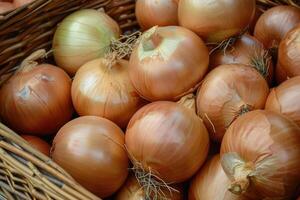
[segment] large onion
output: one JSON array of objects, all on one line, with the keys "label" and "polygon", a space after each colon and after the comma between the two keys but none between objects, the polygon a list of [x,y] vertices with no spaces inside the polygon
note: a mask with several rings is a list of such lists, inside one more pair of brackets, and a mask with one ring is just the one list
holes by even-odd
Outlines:
[{"label": "large onion", "polygon": [[179,0],[178,12],[179,20],[180,25],[192,30],[207,41],[213,43],[220,42],[241,32],[250,24],[255,13],[255,0],[190,0]]},{"label": "large onion", "polygon": [[174,0],[161,0],[157,1],[153,0],[137,0],[136,5],[135,11],[136,17],[141,28],[145,30],[150,28],[156,25],[162,26],[177,25],[178,23],[178,15],[177,17],[178,3]]},{"label": "large onion", "polygon": [[300,97],[300,76],[298,76],[290,79],[284,82],[276,88],[272,89],[267,100],[266,105],[266,110],[274,111],[275,112],[280,113],[292,120],[300,126],[300,105],[299,101]]},{"label": "large onion", "polygon": [[53,39],[53,43],[54,57],[56,62],[59,67],[61,67],[71,75],[74,75],[79,68],[84,64],[89,61],[103,56],[107,51],[111,42],[119,37],[120,31],[117,23],[107,15],[104,13],[99,11],[88,9],[85,9],[74,12],[63,20],[59,25],[56,31]]},{"label": "large onion", "polygon": [[133,114],[143,105],[143,101],[135,91],[129,78],[128,69],[128,61],[124,60],[112,61],[104,58],[102,59],[97,59],[89,62],[82,66],[76,74],[72,86],[72,97],[74,106],[79,115],[94,115],[103,117],[113,121],[123,128],[125,128]]},{"label": "large onion", "polygon": [[247,200],[247,198],[242,196],[235,195],[228,191],[228,186],[230,185],[230,181],[223,170],[220,161],[220,155],[215,155],[214,157],[207,161],[191,182],[191,185],[189,191],[189,200]]},{"label": "large onion", "polygon": [[198,114],[203,119],[205,124],[208,129],[212,139],[216,141],[221,142],[223,136],[226,130],[235,119],[246,112],[256,109],[263,109],[269,92],[269,88],[265,80],[255,69],[243,65],[237,64],[235,65],[222,65],[210,72],[204,80],[201,87],[198,92],[197,97],[197,104]]},{"label": "large onion", "polygon": [[62,126],[71,119],[73,111],[71,96],[71,80],[67,74],[60,68],[48,64],[34,65],[24,65],[7,83],[3,85],[0,91],[0,111],[1,119],[10,127],[19,133],[38,135],[43,135],[56,133],[59,129]]},{"label": "large onion", "polygon": [[259,19],[255,27],[255,29],[254,36],[264,44],[266,48],[270,49],[273,48],[278,48],[280,42],[287,33],[288,32],[292,29],[299,23],[300,23],[300,13],[299,9],[291,6],[276,6],[266,11]]},{"label": "large onion", "polygon": [[182,27],[174,26],[170,26],[166,27],[155,27],[142,34],[140,42],[135,48],[130,58],[129,72],[131,81],[138,93],[146,99],[151,101],[160,100],[176,100],[193,90],[202,79],[207,71],[209,59],[208,50],[203,41],[194,33]]},{"label": "large onion", "polygon": [[128,172],[128,158],[124,146],[124,134],[118,126],[106,119],[94,116],[84,116],[71,121],[62,127],[54,139],[53,146],[51,150],[52,159],[71,174],[77,182],[95,194],[102,198],[109,196],[118,190],[126,179]]},{"label": "large onion", "polygon": [[47,156],[50,156],[50,145],[46,142],[40,138],[35,136],[27,135],[21,135],[21,137],[27,141],[30,145],[39,151]]},{"label": "large onion", "polygon": [[223,168],[232,181],[229,188],[233,193],[238,194],[245,193],[253,199],[290,199],[294,195],[300,184],[300,130],[297,125],[283,116],[269,111],[264,111],[258,110],[246,114],[237,119],[229,128],[226,133],[222,142],[221,153],[222,164]]}]

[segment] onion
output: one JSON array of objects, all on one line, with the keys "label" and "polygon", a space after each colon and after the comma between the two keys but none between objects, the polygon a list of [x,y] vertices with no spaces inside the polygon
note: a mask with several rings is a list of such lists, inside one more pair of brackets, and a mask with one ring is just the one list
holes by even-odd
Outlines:
[{"label": "onion", "polygon": [[238,64],[234,65],[223,65],[218,67],[209,73],[204,80],[201,87],[198,92],[197,97],[197,103],[198,115],[203,119],[205,124],[209,131],[211,137],[214,141],[221,142],[223,136],[226,130],[235,119],[246,112],[256,109],[260,109],[264,107],[269,91],[268,85],[261,75],[254,69],[243,65]]},{"label": "onion", "polygon": [[220,155],[215,155],[214,157],[207,161],[205,165],[201,169],[193,179],[189,190],[189,200],[247,200],[247,197],[239,196],[235,195],[228,191],[228,187],[230,183],[230,181],[223,170],[220,161]]},{"label": "onion", "polygon": [[118,24],[106,14],[102,12],[94,10],[88,9],[83,9],[85,10],[80,10],[73,13],[67,17],[61,22],[56,31],[53,40],[54,57],[57,64],[65,70],[71,75],[74,75],[81,66],[87,62],[103,56],[107,52],[112,41],[119,37],[120,31]]},{"label": "onion", "polygon": [[[126,183],[122,186],[122,187],[117,193],[114,199],[115,200],[146,200],[144,192],[144,190],[138,182],[138,180],[132,175],[130,175],[127,179]],[[179,186],[175,185],[177,186],[170,186],[170,191],[168,190],[161,191],[165,197],[164,199],[173,200],[183,200],[183,189],[181,185]],[[171,190],[173,189],[174,191]]]},{"label": "onion", "polygon": [[130,58],[129,71],[130,78],[135,88],[140,95],[146,99],[151,101],[162,100],[177,100],[186,94],[191,92],[195,89],[206,73],[208,67],[209,57],[208,50],[203,41],[194,33],[182,27],[174,26],[170,26],[166,27],[155,27],[149,30],[142,35],[139,44],[134,49]]},{"label": "onion", "polygon": [[98,59],[88,62],[79,69],[73,81],[72,88],[72,97],[74,106],[79,115],[92,115],[104,117],[118,124],[120,127],[125,128],[133,114],[145,103],[143,101],[139,96],[134,89],[129,78],[128,69],[128,61],[124,60],[118,60],[112,61],[104,58],[102,59]]},{"label": "onion", "polygon": [[[298,26],[287,34],[284,38],[280,44],[278,54],[278,64],[281,68],[281,69],[286,76],[284,79],[285,80],[292,77],[300,75],[300,26]],[[279,73],[279,70],[277,70],[277,73]],[[279,76],[281,75],[276,75]]]},{"label": "onion", "polygon": [[300,76],[298,76],[290,79],[284,82],[276,88],[272,89],[267,100],[266,105],[266,110],[268,110],[283,114],[284,115],[295,122],[299,127],[300,125],[300,106],[299,102],[300,96]]},{"label": "onion", "polygon": [[244,193],[248,195],[253,199],[291,199],[297,190],[300,184],[300,130],[297,125],[283,116],[274,112],[258,110],[246,114],[237,119],[229,128],[226,133],[222,142],[221,153],[222,166],[227,175],[231,179],[231,183],[229,190],[236,194]]},{"label": "onion", "polygon": [[[201,119],[195,113],[194,109],[195,103],[193,98],[189,97],[184,97],[180,103],[161,101],[154,102],[145,106],[135,113],[128,125],[125,137],[125,143],[127,147],[128,153],[134,165],[136,175],[139,179],[140,183],[143,183],[142,187],[153,187],[152,183],[158,182],[165,183],[179,183],[189,179],[192,175],[196,173],[206,159],[209,147],[209,139],[207,131]],[[187,105],[192,108],[188,108],[182,105]],[[153,182],[152,178],[157,180]],[[154,190],[158,188],[151,188]]]},{"label": "onion", "polygon": [[53,146],[51,150],[51,153],[53,160],[66,170],[77,182],[95,194],[102,198],[109,196],[119,189],[126,179],[128,172],[128,158],[124,146],[124,134],[120,128],[112,122],[106,119],[95,116],[85,116],[72,120],[61,128],[54,139]]},{"label": "onion", "polygon": [[0,14],[3,13],[5,13],[14,9],[14,7],[12,3],[6,2],[0,2]]},{"label": "onion", "polygon": [[50,156],[50,145],[46,142],[38,137],[29,135],[21,135],[21,137],[27,141],[31,146],[47,156]]},{"label": "onion", "polygon": [[255,0],[189,0],[180,0],[178,8],[179,24],[184,27],[188,28],[196,33],[208,42],[213,43],[221,42],[222,41],[240,33],[250,24],[253,17],[255,13]]},{"label": "onion", "polygon": [[59,129],[62,126],[71,119],[73,112],[71,97],[71,78],[61,69],[52,65],[32,63],[23,65],[16,74],[5,83],[0,90],[0,116],[4,123],[19,133],[37,135],[46,135],[56,133]]},{"label": "onion", "polygon": [[254,17],[253,17],[251,22],[249,26],[249,31],[251,34],[252,35],[253,35],[256,24],[261,15],[264,13],[261,8],[257,5],[255,11],[255,13]]},{"label": "onion", "polygon": [[287,33],[288,32],[292,29],[299,23],[300,23],[300,13],[299,9],[291,6],[276,6],[266,11],[259,19],[255,27],[254,36],[264,44],[266,48],[270,49],[273,48],[278,48],[280,42]]},{"label": "onion", "polygon": [[135,12],[137,20],[142,29],[146,30],[156,25],[162,26],[177,25],[178,23],[177,11],[178,7],[178,3],[174,0],[161,0],[157,1],[149,0],[137,0]]},{"label": "onion", "polygon": [[265,77],[269,84],[271,85],[273,80],[273,67],[271,57],[268,53],[266,49],[264,49],[263,44],[253,37],[249,35],[245,34],[240,38],[231,46],[221,51],[216,51],[211,55],[210,60],[210,67],[213,68],[223,64],[243,64],[248,65],[256,69],[261,75]]},{"label": "onion", "polygon": [[34,1],[35,0],[14,0],[13,2],[15,7],[17,8],[30,3]]}]

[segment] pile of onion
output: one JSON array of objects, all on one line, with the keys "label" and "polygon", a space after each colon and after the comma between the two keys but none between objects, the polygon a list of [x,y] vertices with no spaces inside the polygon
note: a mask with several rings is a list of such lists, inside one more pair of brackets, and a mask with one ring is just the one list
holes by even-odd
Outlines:
[{"label": "pile of onion", "polygon": [[157,25],[160,26],[164,26],[177,25],[178,23],[178,16],[177,12],[178,8],[178,3],[174,0],[161,0],[157,1],[149,0],[136,0],[135,14],[138,22],[142,29],[145,30]]},{"label": "pile of onion", "polygon": [[89,61],[102,57],[106,54],[109,49],[110,44],[120,36],[120,30],[118,24],[111,18],[103,12],[91,9],[84,9],[75,12],[70,15],[63,20],[59,25],[55,33],[53,40],[53,51],[55,60],[58,66],[62,68],[71,75],[74,75],[79,68],[84,64]]},{"label": "pile of onion", "polygon": [[188,28],[196,33],[208,42],[213,43],[217,43],[239,34],[250,24],[255,13],[256,5],[256,0],[198,0],[179,0],[178,10],[179,24],[184,27]]},{"label": "pile of onion", "polygon": [[85,116],[73,120],[69,122],[60,129],[53,142],[53,146],[51,150],[52,159],[62,167],[80,184],[84,187],[100,197],[103,198],[111,195],[119,189],[126,179],[128,172],[128,159],[124,145],[124,134],[120,128],[112,122],[106,119],[95,116]]},{"label": "pile of onion", "polygon": [[197,109],[198,114],[203,120],[210,133],[212,139],[215,141],[221,142],[224,134],[226,130],[236,118],[243,114],[252,110],[265,108],[264,107],[269,92],[269,88],[265,79],[254,69],[245,65],[237,64],[230,65],[222,65],[216,68],[209,73],[204,80],[197,94]]},{"label": "pile of onion", "polygon": [[35,136],[27,135],[21,135],[21,137],[27,141],[31,146],[47,156],[50,156],[50,145],[46,142],[40,138]]},{"label": "pile of onion", "polygon": [[101,58],[87,63],[80,68],[76,74],[72,84],[72,98],[75,109],[79,115],[93,115],[106,118],[114,122],[125,129],[132,115],[145,103],[142,99],[135,91],[129,78],[128,69],[128,61],[124,60],[113,60]]},{"label": "pile of onion", "polygon": [[195,90],[207,71],[209,59],[208,49],[202,40],[196,34],[185,28],[177,26],[169,26],[165,27],[154,27],[143,34],[138,45],[134,49],[130,58],[129,71],[130,78],[135,88],[140,95],[149,101],[164,100],[177,100],[181,97]]},{"label": "pile of onion", "polygon": [[300,98],[300,76],[297,76],[287,80],[277,87],[271,90],[266,103],[266,110],[268,110],[283,114],[284,115],[295,122],[300,128],[300,106],[299,102]]},{"label": "pile of onion", "polygon": [[256,110],[248,113],[240,117],[230,126],[226,133],[222,142],[221,151],[221,163],[224,170],[231,181],[229,188],[230,191],[238,195],[244,194],[254,199],[292,199],[292,196],[295,195],[300,184],[300,128],[293,122],[281,115],[273,112],[268,111]]}]

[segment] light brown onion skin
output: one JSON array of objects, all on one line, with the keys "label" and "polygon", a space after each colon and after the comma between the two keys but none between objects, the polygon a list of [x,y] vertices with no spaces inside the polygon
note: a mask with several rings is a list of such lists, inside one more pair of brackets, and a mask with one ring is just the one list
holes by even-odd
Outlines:
[{"label": "light brown onion skin", "polygon": [[27,141],[31,146],[47,156],[50,156],[50,145],[45,141],[38,137],[29,135],[21,135],[21,137]]},{"label": "light brown onion skin", "polygon": [[243,113],[242,107],[249,105],[248,110],[263,109],[269,92],[269,88],[264,78],[254,69],[245,65],[235,64],[231,65],[222,65],[216,68],[207,75],[198,91],[197,98],[197,113],[203,120],[209,132],[211,137],[214,141],[221,142],[226,130],[235,119]]},{"label": "light brown onion skin", "polygon": [[[117,192],[115,197],[114,200],[146,200],[146,199],[143,188],[140,185],[134,175],[129,175],[125,183],[119,191]],[[181,185],[171,186],[173,185],[169,186],[178,191],[169,192],[171,191],[167,190],[163,190],[163,192],[165,196],[168,200],[183,200],[183,188]]]},{"label": "light brown onion skin", "polygon": [[[300,134],[300,130],[298,126],[287,118],[279,114],[268,111],[257,110],[247,113],[236,120],[229,128],[226,133],[222,142],[221,151],[222,167],[230,178],[234,181],[241,183],[241,180],[249,181],[250,184],[245,194],[249,195],[254,199],[262,199],[266,198],[275,199],[290,199],[295,193],[300,183]],[[238,173],[238,165],[244,174],[237,179]]]},{"label": "light brown onion skin", "polygon": [[[204,76],[208,68],[209,58],[208,50],[203,41],[196,34],[185,28],[176,26],[169,26],[165,27],[155,27],[144,33],[140,42],[134,49],[130,58],[129,71],[130,78],[137,92],[144,98],[150,101],[165,100],[176,100],[188,93],[192,92],[202,79]],[[145,36],[149,34],[149,37]]]},{"label": "light brown onion skin", "polygon": [[142,108],[133,116],[128,125],[125,137],[125,141],[129,154],[138,162],[139,162],[146,171],[149,169],[167,183],[179,183],[186,180],[196,173],[206,159],[209,147],[209,137],[206,129],[200,118],[191,110],[183,106],[173,102],[159,101],[147,105]]},{"label": "light brown onion skin", "polygon": [[0,2],[0,14],[3,13],[5,13],[14,9],[15,8],[13,4],[9,2]]},{"label": "light brown onion skin", "polygon": [[277,87],[271,90],[266,103],[265,109],[268,110],[283,114],[285,116],[292,120],[300,127],[300,106],[299,102],[300,96],[300,76],[297,76],[285,81]]},{"label": "light brown onion skin", "polygon": [[152,27],[157,25],[159,26],[163,26],[178,25],[178,18],[177,14],[178,8],[178,3],[174,0],[161,0],[157,1],[149,0],[137,0],[135,6],[136,4],[135,13],[136,17],[139,24],[143,30],[146,30]]},{"label": "light brown onion skin", "polygon": [[[210,57],[210,67],[211,69],[215,68],[220,65],[225,64],[242,64],[250,66],[256,69],[267,80],[270,85],[272,84],[274,71],[272,62],[271,57],[267,51],[264,47],[262,43],[260,43],[257,39],[252,36],[245,34],[239,39],[230,47],[224,50],[215,51]],[[258,62],[264,64],[259,66]]]},{"label": "light brown onion skin", "polygon": [[254,36],[265,45],[265,47],[269,49],[274,48],[278,48],[279,45],[284,36],[300,22],[300,13],[299,9],[291,6],[277,6],[267,10],[258,20],[255,27]]},{"label": "light brown onion skin", "polygon": [[114,61],[111,65],[107,59],[97,59],[87,63],[80,68],[76,74],[72,84],[72,98],[74,106],[78,114],[82,116],[87,115],[92,115],[106,118],[116,123],[122,128],[126,128],[129,121],[132,116],[145,102],[136,92],[129,78],[128,69],[128,61],[122,60]]},{"label": "light brown onion skin", "polygon": [[62,126],[71,119],[73,113],[73,109],[71,97],[71,79],[62,69],[48,64],[42,64],[31,68],[33,69],[23,72],[19,72],[16,74],[3,85],[0,91],[0,105],[1,107],[0,112],[1,118],[6,124],[17,132],[22,134],[45,135],[56,133],[59,129]]},{"label": "light brown onion skin", "polygon": [[228,186],[231,182],[223,170],[220,161],[220,155],[215,155],[213,158],[209,159],[192,180],[191,185],[189,189],[189,200],[247,200],[247,197],[235,195],[228,191]]},{"label": "light brown onion skin", "polygon": [[285,80],[292,77],[300,75],[300,26],[298,26],[287,34],[281,42],[279,47],[278,56],[278,65],[279,65],[286,76],[284,79]]},{"label": "light brown onion skin", "polygon": [[215,43],[220,42],[226,39],[238,34],[250,24],[253,17],[255,13],[255,0],[197,0],[199,1],[191,0],[180,0],[179,3],[178,8],[179,24],[193,31],[203,38],[206,42]]},{"label": "light brown onion skin", "polygon": [[71,121],[62,127],[54,139],[51,154],[53,160],[67,171],[77,182],[90,191],[102,198],[109,196],[119,189],[126,179],[128,172],[128,158],[124,146],[124,134],[120,128],[112,122],[106,119],[95,116],[84,116]]}]

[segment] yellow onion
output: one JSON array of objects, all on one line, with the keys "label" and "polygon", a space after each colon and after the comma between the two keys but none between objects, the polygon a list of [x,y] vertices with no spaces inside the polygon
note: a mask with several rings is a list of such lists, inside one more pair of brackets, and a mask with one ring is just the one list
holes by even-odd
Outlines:
[{"label": "yellow onion", "polygon": [[102,57],[106,54],[112,41],[119,37],[120,31],[118,24],[114,20],[104,13],[96,10],[88,9],[84,9],[75,12],[68,16],[59,24],[54,36],[53,41],[53,51],[55,60],[58,66],[62,68],[71,75],[74,75],[79,68],[80,67],[87,62],[97,58]]},{"label": "yellow onion", "polygon": [[128,69],[128,61],[124,60],[112,60],[101,58],[87,63],[80,68],[76,74],[72,84],[72,98],[75,109],[79,115],[93,115],[106,118],[114,122],[123,128],[125,128],[133,114],[145,103],[139,95],[135,91],[129,78]]},{"label": "yellow onion", "polygon": [[149,30],[142,35],[139,43],[134,49],[130,58],[129,71],[130,78],[135,88],[140,95],[146,99],[151,101],[162,100],[177,100],[184,95],[193,91],[201,81],[207,71],[209,59],[208,50],[203,41],[195,34],[189,30],[182,27],[174,26],[169,26],[165,27],[155,27]]}]

